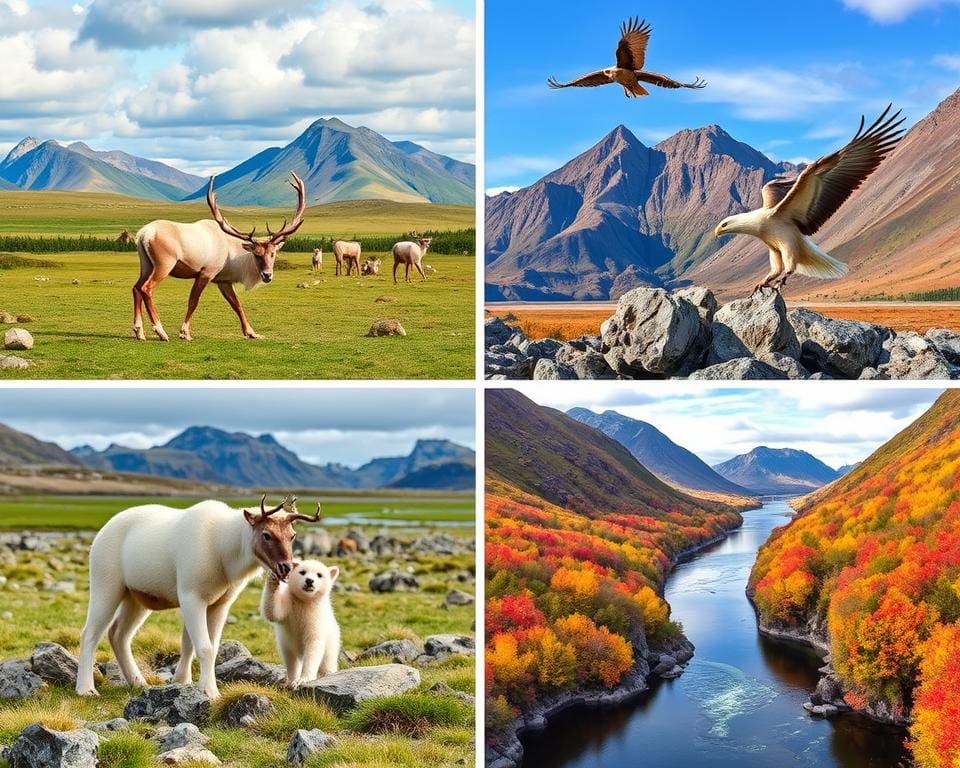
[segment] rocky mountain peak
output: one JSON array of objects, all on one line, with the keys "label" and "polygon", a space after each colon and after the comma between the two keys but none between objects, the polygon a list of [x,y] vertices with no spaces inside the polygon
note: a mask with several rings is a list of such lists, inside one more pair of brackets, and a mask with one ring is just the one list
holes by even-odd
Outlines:
[{"label": "rocky mountain peak", "polygon": [[40,145],[41,141],[34,137],[26,137],[19,142],[7,155],[3,164],[5,165],[13,162],[34,149]]}]

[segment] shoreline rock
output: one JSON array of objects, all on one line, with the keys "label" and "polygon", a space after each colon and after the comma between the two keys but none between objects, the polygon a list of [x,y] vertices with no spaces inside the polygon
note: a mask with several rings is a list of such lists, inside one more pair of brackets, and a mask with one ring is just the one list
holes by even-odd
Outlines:
[{"label": "shoreline rock", "polygon": [[709,288],[684,288],[671,293],[661,288],[638,287],[621,296],[611,317],[599,325],[599,335],[587,335],[563,343],[552,339],[532,340],[496,316],[485,321],[485,378],[502,380],[615,379],[626,380],[688,378],[696,380],[839,379],[947,380],[960,378],[960,332],[931,328],[924,335],[859,321],[830,318],[806,308],[788,309],[781,295],[768,289],[719,307]]}]

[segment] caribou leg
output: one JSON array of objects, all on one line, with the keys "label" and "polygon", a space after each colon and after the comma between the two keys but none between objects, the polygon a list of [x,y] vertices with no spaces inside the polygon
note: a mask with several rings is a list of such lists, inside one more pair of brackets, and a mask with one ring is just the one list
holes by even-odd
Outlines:
[{"label": "caribou leg", "polygon": [[192,317],[198,305],[201,295],[211,280],[211,278],[201,274],[195,280],[189,296],[187,312],[179,333],[179,338],[184,340],[191,341],[190,324]]},{"label": "caribou leg", "polygon": [[173,267],[172,263],[169,268],[164,271],[159,269],[155,265],[150,275],[141,285],[140,292],[146,305],[147,312],[152,324],[153,330],[162,341],[168,341],[169,339],[160,321],[159,314],[153,300],[153,294],[156,287],[164,278],[166,278]]},{"label": "caribou leg", "polygon": [[221,293],[240,319],[243,333],[246,338],[257,339],[263,338],[260,335],[256,334],[246,317],[241,303],[231,283],[217,283],[218,287]]},{"label": "caribou leg", "polygon": [[424,281],[428,280],[427,279],[420,263],[415,261],[414,265],[416,269],[419,273]]},{"label": "caribou leg", "polygon": [[141,341],[145,341],[146,339],[143,329],[142,308],[143,298],[141,292],[140,282],[138,281],[132,288],[134,312],[133,329],[134,338]]}]

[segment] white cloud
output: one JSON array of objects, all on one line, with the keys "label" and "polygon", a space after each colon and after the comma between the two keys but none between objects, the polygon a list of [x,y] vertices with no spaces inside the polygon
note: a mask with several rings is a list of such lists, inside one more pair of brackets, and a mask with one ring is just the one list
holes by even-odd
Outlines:
[{"label": "white cloud", "polygon": [[933,63],[945,69],[952,71],[960,72],[960,54],[941,54],[933,57]]},{"label": "white cloud", "polygon": [[503,186],[499,187],[494,187],[486,189],[485,192],[486,196],[492,197],[502,193],[507,192],[512,193],[517,191],[522,187],[516,186]]},{"label": "white cloud", "polygon": [[844,0],[844,5],[849,8],[861,11],[876,21],[883,23],[895,23],[903,20],[916,11],[936,8],[951,4],[958,4],[958,0]]},{"label": "white cloud", "polygon": [[765,68],[726,70],[707,70],[702,74],[710,84],[709,88],[696,92],[693,97],[700,102],[729,104],[737,117],[754,120],[794,120],[822,110],[824,106],[848,101],[849,97],[843,85],[824,77],[824,73],[796,72],[771,67]]},{"label": "white cloud", "polygon": [[491,177],[513,177],[530,173],[547,173],[561,167],[566,161],[557,158],[545,156],[513,155],[508,155],[487,159],[485,166],[487,175]]}]

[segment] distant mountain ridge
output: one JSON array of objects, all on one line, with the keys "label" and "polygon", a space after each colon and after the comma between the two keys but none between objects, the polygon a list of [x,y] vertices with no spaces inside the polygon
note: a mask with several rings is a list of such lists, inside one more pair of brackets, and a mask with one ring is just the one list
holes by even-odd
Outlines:
[{"label": "distant mountain ridge", "polygon": [[758,447],[749,452],[713,466],[714,470],[728,480],[749,489],[756,494],[771,495],[804,494],[820,488],[838,478],[840,473],[805,451],[793,449],[776,449],[765,447]]},{"label": "distant mountain ridge", "polygon": [[596,428],[622,445],[645,467],[662,480],[677,488],[694,491],[701,491],[750,497],[752,492],[720,475],[689,450],[673,442],[653,425],[643,421],[630,418],[610,409],[599,414],[584,408],[575,408],[567,411],[567,415],[586,425]]},{"label": "distant mountain ridge", "polygon": [[241,486],[289,488],[378,488],[391,487],[434,488],[442,490],[470,490],[474,485],[475,454],[472,450],[446,440],[419,440],[408,456],[374,459],[355,470],[341,464],[331,463],[319,466],[305,462],[293,452],[285,448],[270,434],[255,436],[240,432],[231,433],[211,427],[189,427],[164,445],[145,449],[135,449],[113,444],[101,452],[84,445],[73,450],[72,455],[88,467]]},{"label": "distant mountain ridge", "polygon": [[41,441],[27,434],[0,423],[0,466],[82,466],[81,460],[53,443]]},{"label": "distant mountain ridge", "polygon": [[[293,195],[287,183],[291,169],[305,180],[309,205],[350,200],[382,199],[391,201],[472,205],[474,201],[475,166],[430,151],[410,141],[392,142],[369,128],[350,126],[337,118],[317,120],[287,146],[266,148],[217,177],[218,200],[226,205],[288,207]],[[67,146],[29,136],[14,147],[0,165],[0,185],[19,189],[103,192],[150,199],[175,201],[204,199],[207,180],[164,164],[118,151],[98,151],[79,141]]]},{"label": "distant mountain ridge", "polygon": [[791,163],[776,163],[715,125],[680,132],[649,149],[625,125],[620,125],[588,150],[530,186],[486,199],[486,262],[489,299],[534,300],[599,300],[615,298],[640,284],[666,285],[716,252],[720,246],[707,223],[761,205],[761,185],[777,176],[797,171]]}]

